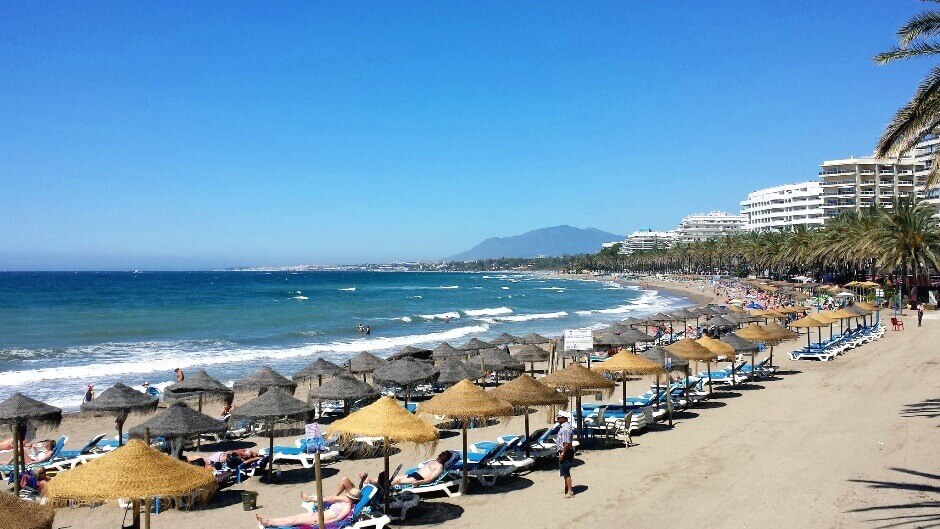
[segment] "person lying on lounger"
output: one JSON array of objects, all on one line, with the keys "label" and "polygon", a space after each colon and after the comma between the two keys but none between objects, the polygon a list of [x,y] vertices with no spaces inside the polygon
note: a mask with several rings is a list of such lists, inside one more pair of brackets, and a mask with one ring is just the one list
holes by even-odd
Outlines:
[{"label": "person lying on lounger", "polygon": [[[24,454],[26,464],[40,463],[48,461],[52,458],[54,451],[55,443],[51,440],[44,440],[32,444],[30,450]],[[13,460],[12,457],[3,464],[12,464]]]},{"label": "person lying on lounger", "polygon": [[[361,499],[362,495],[360,489],[353,488],[345,494],[337,498],[339,500],[330,504],[323,512],[324,517],[324,521],[327,525],[347,520],[352,513],[355,503]],[[278,518],[266,518],[259,514],[255,516],[262,527],[308,525],[316,528],[318,524],[318,517],[316,512],[311,513],[306,512],[298,515]]]},{"label": "person lying on lounger", "polygon": [[436,459],[423,464],[419,467],[417,471],[412,472],[405,476],[399,476],[393,479],[392,484],[395,485],[405,484],[417,486],[430,483],[439,478],[444,471],[444,466],[452,455],[450,451],[443,451],[438,455]]},{"label": "person lying on lounger", "polygon": [[[357,489],[361,489],[366,484],[374,485],[380,489],[384,486],[385,476],[384,470],[378,474],[378,478],[369,478],[367,473],[358,473],[359,483],[357,487],[349,477],[345,477],[341,478],[337,491],[334,495],[325,497],[323,500],[326,505],[337,501],[341,501],[344,496],[352,490]],[[303,502],[316,502],[316,496],[306,494],[302,490],[300,495]]]}]

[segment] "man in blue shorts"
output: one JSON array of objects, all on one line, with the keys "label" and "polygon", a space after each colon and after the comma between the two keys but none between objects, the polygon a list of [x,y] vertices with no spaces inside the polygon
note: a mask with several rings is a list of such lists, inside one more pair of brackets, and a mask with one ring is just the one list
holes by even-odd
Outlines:
[{"label": "man in blue shorts", "polygon": [[559,425],[559,429],[555,437],[555,442],[558,449],[558,455],[560,474],[564,480],[564,491],[566,499],[574,496],[573,484],[570,471],[574,458],[574,452],[572,444],[573,432],[573,427],[570,423],[568,414],[559,410],[556,416],[556,420]]}]

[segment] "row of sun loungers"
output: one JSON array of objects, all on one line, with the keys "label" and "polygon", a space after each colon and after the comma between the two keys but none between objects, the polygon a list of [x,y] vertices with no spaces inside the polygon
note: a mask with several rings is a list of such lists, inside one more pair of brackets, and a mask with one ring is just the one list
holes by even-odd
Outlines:
[{"label": "row of sun loungers", "polygon": [[872,326],[847,331],[840,335],[836,335],[826,341],[809,345],[789,353],[789,357],[793,360],[804,360],[808,359],[824,361],[829,361],[851,349],[880,338],[884,335],[886,328],[879,323]]}]

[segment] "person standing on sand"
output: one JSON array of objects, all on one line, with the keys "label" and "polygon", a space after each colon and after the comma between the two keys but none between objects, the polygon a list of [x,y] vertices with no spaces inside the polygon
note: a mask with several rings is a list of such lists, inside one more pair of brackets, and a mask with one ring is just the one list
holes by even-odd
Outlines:
[{"label": "person standing on sand", "polygon": [[918,327],[922,327],[922,321],[924,313],[924,308],[923,303],[918,303],[917,308],[917,317]]},{"label": "person standing on sand", "polygon": [[83,402],[90,402],[94,397],[94,386],[90,384],[86,387],[86,391],[84,395]]},{"label": "person standing on sand", "polygon": [[574,452],[572,444],[573,430],[573,426],[570,424],[568,414],[560,411],[556,416],[556,420],[559,424],[559,429],[555,438],[555,442],[558,449],[558,455],[560,474],[564,481],[564,488],[565,498],[570,498],[574,496],[573,485],[573,481],[570,472],[574,458]]},{"label": "person standing on sand", "polygon": [[185,375],[181,368],[175,368],[174,371],[176,375],[176,381],[177,383],[181,382],[185,379]]}]

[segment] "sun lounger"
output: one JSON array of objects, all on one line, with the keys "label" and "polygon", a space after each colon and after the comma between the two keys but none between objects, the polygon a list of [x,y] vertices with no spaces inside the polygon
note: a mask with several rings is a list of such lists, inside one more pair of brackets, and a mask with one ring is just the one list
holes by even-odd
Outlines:
[{"label": "sun lounger", "polygon": [[[368,484],[363,486],[360,499],[354,506],[349,518],[343,521],[334,523],[328,523],[325,529],[344,529],[348,528],[357,529],[373,528],[382,529],[392,521],[388,516],[380,512],[373,512],[373,506],[378,490],[374,485]],[[315,512],[315,503],[303,501],[302,506],[311,513]],[[278,529],[307,529],[311,526],[272,526]],[[259,529],[265,528],[258,524]]]},{"label": "sun lounger", "polygon": [[61,450],[57,459],[53,461],[49,468],[61,471],[73,468],[78,465],[105,454],[105,452],[99,449],[97,445],[103,439],[106,434],[100,434],[90,439],[80,450]]},{"label": "sun lounger", "polygon": [[[26,471],[41,468],[50,468],[57,460],[61,459],[61,453],[68,438],[67,436],[61,436],[55,444],[50,458],[45,461],[26,464]],[[2,475],[5,480],[14,472],[13,464],[0,466],[0,475]]]},{"label": "sun lounger", "polygon": [[[517,470],[516,466],[498,460],[498,456],[502,454],[507,445],[501,444],[489,450],[481,455],[472,454],[468,452],[467,457],[468,460],[466,470],[468,476],[477,479],[480,484],[487,487],[495,485],[499,478],[508,476]],[[459,473],[463,470],[462,451],[455,451],[458,455],[458,459],[454,469],[455,473]]]},{"label": "sun lounger", "polygon": [[[283,462],[294,463],[300,463],[303,468],[312,468],[315,463],[315,456],[313,452],[308,452],[305,437],[295,441],[296,446],[291,447],[275,445],[274,452],[271,461],[272,464]],[[338,449],[333,448],[329,451],[320,453],[320,458],[321,462],[331,462],[339,458],[340,454]],[[268,455],[268,448],[262,448],[259,452],[260,455]]]},{"label": "sun lounger", "polygon": [[[460,496],[459,487],[461,481],[459,474],[454,472],[455,467],[460,457],[460,453],[452,452],[451,457],[443,466],[444,470],[435,480],[421,485],[401,484],[392,486],[395,492],[400,492],[404,491],[419,495],[437,492],[443,492],[449,497],[455,497]],[[406,475],[418,472],[421,466],[428,463],[433,460],[429,460],[416,467],[410,469],[406,471]]]}]

